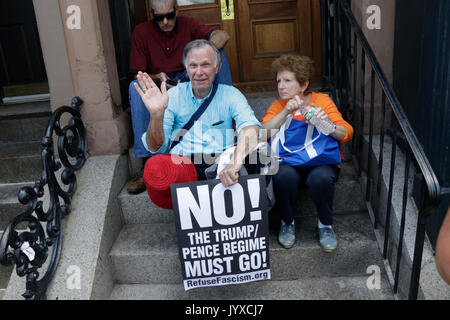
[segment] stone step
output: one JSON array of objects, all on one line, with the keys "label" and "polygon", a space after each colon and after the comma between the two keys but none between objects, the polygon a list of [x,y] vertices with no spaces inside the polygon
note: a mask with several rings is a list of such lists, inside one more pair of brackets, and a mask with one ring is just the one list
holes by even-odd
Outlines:
[{"label": "stone step", "polygon": [[20,142],[37,141],[41,141],[42,137],[45,135],[45,131],[48,123],[48,117],[38,117],[40,118],[20,119],[4,120],[0,120],[0,142],[15,143]]},{"label": "stone step", "polygon": [[[1,300],[4,294],[10,279],[12,271],[13,271],[14,267],[14,265],[8,266],[4,266],[0,264],[0,300]],[[3,231],[0,231],[0,240],[2,236],[3,235]]]},{"label": "stone step", "polygon": [[34,186],[34,182],[29,182],[25,183],[0,184],[0,230],[4,230],[9,222],[15,217],[22,212],[26,211],[27,207],[19,203],[18,198],[18,194],[20,189],[25,186]]},{"label": "stone step", "polygon": [[0,265],[0,290],[2,289],[6,289],[9,282],[9,280],[14,269],[14,265],[8,266],[6,266]]},{"label": "stone step", "polygon": [[[146,192],[136,195],[130,195],[127,191],[125,186],[119,195],[119,200],[121,204],[125,224],[167,223],[173,223],[172,210],[162,209],[153,204]],[[342,166],[340,177],[336,185],[336,190],[334,204],[334,211],[336,214],[361,211],[366,209],[365,205],[363,201],[358,180],[356,178],[356,173],[352,164],[348,162],[344,162]],[[296,203],[299,215],[307,215],[318,214],[314,204],[310,198],[309,194],[306,188],[299,189],[298,201]]]},{"label": "stone step", "polygon": [[245,93],[248,102],[254,111],[256,118],[260,121],[262,120],[265,114],[270,106],[274,101],[274,100],[279,99],[278,93],[275,91],[269,91],[267,92],[261,92]]},{"label": "stone step", "polygon": [[40,141],[31,141],[33,142],[13,143],[0,143],[0,183],[17,183],[25,181],[34,181],[41,177],[42,170],[41,151],[42,149]]},{"label": "stone step", "polygon": [[0,107],[0,142],[6,142],[10,143],[36,141],[40,141],[44,135],[51,113],[50,101],[33,102],[9,105]]},{"label": "stone step", "polygon": [[[299,280],[281,281],[272,280],[255,282],[243,284],[215,287],[201,288],[185,291],[181,284],[116,284],[113,289],[110,300],[220,300],[393,300],[394,298],[388,282],[385,276],[381,276],[380,289],[368,289],[367,284],[368,276],[341,277],[325,277],[327,276],[308,278]],[[225,315],[229,315],[227,310],[219,313]]]},{"label": "stone step", "polygon": [[17,119],[21,119],[46,117],[48,118],[52,112],[49,99],[44,101],[38,101],[19,103],[3,105],[0,108],[0,120]]},{"label": "stone step", "polygon": [[[277,241],[278,224],[271,227],[269,241],[271,272],[273,280],[288,280],[322,276],[349,276],[366,274],[367,268],[372,265],[377,265],[384,271],[383,264],[376,242],[368,212],[355,214],[335,216],[334,228],[339,242],[339,248],[333,253],[329,254],[322,251],[319,246],[315,230],[318,220],[314,217],[305,217],[296,221],[297,236],[296,245],[291,249],[287,250],[281,247]],[[181,267],[179,258],[175,225],[166,223],[155,223],[153,224],[143,224],[125,225],[121,231],[110,253],[117,283],[123,284],[176,283],[181,283]]]}]

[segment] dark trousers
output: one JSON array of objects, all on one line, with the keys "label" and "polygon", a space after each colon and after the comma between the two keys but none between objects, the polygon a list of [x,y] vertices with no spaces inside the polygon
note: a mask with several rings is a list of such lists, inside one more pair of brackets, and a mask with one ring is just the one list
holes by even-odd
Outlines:
[{"label": "dark trousers", "polygon": [[282,220],[289,224],[294,220],[294,202],[297,196],[299,188],[303,183],[307,186],[311,197],[316,206],[321,223],[325,225],[332,225],[333,221],[333,205],[335,189],[335,184],[339,176],[340,169],[334,165],[327,165],[303,169],[280,163],[279,170],[273,178],[274,186],[274,190],[276,198],[276,205],[281,215]]}]

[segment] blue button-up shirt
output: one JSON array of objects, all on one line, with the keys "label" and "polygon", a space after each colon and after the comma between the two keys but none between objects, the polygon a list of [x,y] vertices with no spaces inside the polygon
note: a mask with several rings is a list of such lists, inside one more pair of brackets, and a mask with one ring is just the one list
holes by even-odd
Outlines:
[{"label": "blue button-up shirt", "polygon": [[[232,120],[235,120],[237,134],[243,128],[250,126],[259,126],[261,129],[261,124],[256,118],[244,95],[239,90],[232,86],[219,84],[216,94],[208,107],[205,111],[184,136],[181,142],[170,151],[170,153],[185,155],[190,155],[196,153],[210,154],[215,153],[221,153],[226,149],[234,144],[236,135],[233,129]],[[168,90],[169,102],[164,114],[163,127],[165,137],[164,142],[159,149],[154,152],[150,151],[146,141],[146,133],[143,134],[142,141],[146,149],[150,152],[154,154],[167,152],[167,148],[176,137],[180,129],[182,129],[202,103],[207,97],[201,100],[197,99],[193,93],[191,82],[184,83],[180,83],[175,87]]]}]

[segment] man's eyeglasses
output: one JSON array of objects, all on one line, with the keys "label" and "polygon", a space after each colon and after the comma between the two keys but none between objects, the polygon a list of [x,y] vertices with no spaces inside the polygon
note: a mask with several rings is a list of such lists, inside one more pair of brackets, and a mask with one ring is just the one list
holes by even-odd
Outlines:
[{"label": "man's eyeglasses", "polygon": [[164,20],[164,18],[168,19],[169,20],[174,19],[176,16],[176,11],[174,7],[174,11],[170,12],[166,14],[156,14],[153,9],[151,10],[153,15],[153,18],[154,20],[159,22]]}]

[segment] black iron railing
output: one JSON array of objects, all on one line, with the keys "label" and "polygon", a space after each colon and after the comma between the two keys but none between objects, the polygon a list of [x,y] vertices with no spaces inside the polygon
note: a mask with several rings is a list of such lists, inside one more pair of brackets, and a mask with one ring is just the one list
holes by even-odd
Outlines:
[{"label": "black iron railing", "polygon": [[[393,291],[398,299],[402,257],[405,242],[404,235],[408,201],[410,192],[418,211],[414,249],[409,286],[404,294],[410,299],[417,299],[418,295],[421,266],[425,236],[425,227],[427,219],[438,206],[440,198],[440,187],[436,176],[409,122],[401,105],[389,83],[368,41],[353,14],[348,0],[321,0],[323,61],[324,81],[344,116],[351,122],[355,130],[352,147],[352,156],[360,178],[364,196]],[[399,174],[397,167],[401,153],[404,160],[404,177],[401,200],[401,219],[398,230],[391,231],[392,200],[394,191],[395,174]],[[384,172],[383,163],[389,161],[383,158],[384,151],[390,151],[389,181],[386,195],[382,197],[381,184]],[[375,128],[376,83],[379,88],[379,121]],[[370,91],[366,90],[366,70],[369,70]],[[379,156],[375,155],[374,144],[379,138]],[[389,251],[394,241],[397,246],[396,253]],[[366,107],[366,95],[370,95],[369,106]],[[387,140],[392,147],[387,150]],[[414,180],[411,188],[410,180]]]},{"label": "black iron railing", "polygon": [[[50,119],[44,136],[41,141],[43,149],[41,153],[43,168],[41,178],[35,182],[34,187],[28,186],[21,189],[18,196],[20,203],[28,206],[27,210],[13,219],[6,228],[0,240],[0,263],[6,265],[15,264],[17,274],[21,277],[26,276],[26,291],[22,296],[28,300],[46,300],[46,291],[56,271],[61,253],[62,239],[62,219],[71,212],[71,201],[77,186],[77,182],[75,172],[82,168],[86,160],[86,134],[79,110],[83,102],[78,96],[72,100],[72,106],[62,106],[53,113]],[[44,211],[44,202],[40,200],[44,195],[44,187],[48,187],[49,197],[48,211]],[[58,136],[57,147],[59,160],[55,157],[53,135]],[[66,126],[61,127],[60,121],[67,116],[71,116]],[[40,279],[41,268],[46,270]],[[49,250],[52,246],[51,256],[48,262]],[[60,177],[61,185],[57,178],[60,171]],[[63,189],[62,185],[68,186]]]}]

